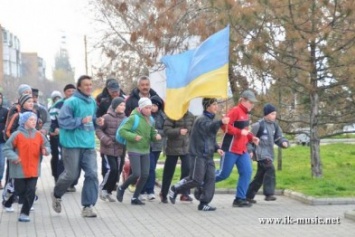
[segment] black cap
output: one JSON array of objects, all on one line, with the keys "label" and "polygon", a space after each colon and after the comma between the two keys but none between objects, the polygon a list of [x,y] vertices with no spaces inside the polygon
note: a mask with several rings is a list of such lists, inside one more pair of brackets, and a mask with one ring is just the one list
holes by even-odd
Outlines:
[{"label": "black cap", "polygon": [[69,84],[65,85],[65,86],[63,90],[64,92],[69,89],[76,89],[76,87],[72,84]]}]

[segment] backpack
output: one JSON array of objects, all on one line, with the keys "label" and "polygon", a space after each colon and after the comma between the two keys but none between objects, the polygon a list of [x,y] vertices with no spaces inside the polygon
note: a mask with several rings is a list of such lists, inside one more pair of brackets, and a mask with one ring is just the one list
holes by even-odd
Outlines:
[{"label": "backpack", "polygon": [[[126,145],[127,142],[125,138],[124,138],[120,135],[120,131],[124,124],[128,121],[129,117],[125,117],[127,118],[123,119],[116,132],[116,136],[115,137],[117,142],[121,144]],[[133,132],[138,128],[139,122],[139,118],[137,114],[135,114],[134,117],[134,123],[130,131]],[[154,119],[151,115],[150,117],[150,121],[153,127],[154,123]]]},{"label": "backpack", "polygon": [[19,104],[15,104],[12,111],[14,112],[12,113],[9,111],[6,121],[4,131],[3,138],[4,136],[5,141],[9,138],[12,132],[12,128],[16,126],[16,125],[13,124],[18,121],[19,114],[21,110],[21,106]]}]

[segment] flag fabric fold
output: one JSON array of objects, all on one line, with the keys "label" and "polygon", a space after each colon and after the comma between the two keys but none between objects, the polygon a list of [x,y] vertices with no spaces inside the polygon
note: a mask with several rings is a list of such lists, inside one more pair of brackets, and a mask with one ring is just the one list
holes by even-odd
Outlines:
[{"label": "flag fabric fold", "polygon": [[168,117],[174,120],[181,119],[188,109],[190,100],[198,97],[219,98],[227,98],[228,78],[229,48],[229,25],[227,27],[212,35],[203,42],[195,49],[189,50],[180,54],[163,56],[161,60],[166,68],[167,86],[165,104],[165,112]]}]

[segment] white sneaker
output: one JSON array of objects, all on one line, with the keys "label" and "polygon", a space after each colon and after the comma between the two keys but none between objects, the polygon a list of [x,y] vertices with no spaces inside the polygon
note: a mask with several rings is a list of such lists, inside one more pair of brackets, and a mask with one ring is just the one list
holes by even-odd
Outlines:
[{"label": "white sneaker", "polygon": [[155,198],[155,194],[152,193],[147,195],[149,201],[153,201]]},{"label": "white sneaker", "polygon": [[100,198],[101,200],[106,201],[108,195],[107,190],[101,190],[100,194]]},{"label": "white sneaker", "polygon": [[5,211],[9,213],[14,212],[14,208],[12,207],[5,207]]},{"label": "white sneaker", "polygon": [[141,201],[145,201],[146,199],[146,197],[145,196],[141,194],[140,196],[139,194],[139,200]]}]

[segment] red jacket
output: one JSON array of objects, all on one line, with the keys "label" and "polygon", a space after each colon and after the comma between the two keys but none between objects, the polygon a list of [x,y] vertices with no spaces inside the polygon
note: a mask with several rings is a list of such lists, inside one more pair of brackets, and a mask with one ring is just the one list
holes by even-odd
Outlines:
[{"label": "red jacket", "polygon": [[228,151],[238,154],[242,154],[247,152],[247,143],[252,141],[253,135],[251,132],[246,136],[241,136],[241,129],[249,129],[249,119],[248,110],[240,103],[229,111],[227,115],[230,119],[229,125],[222,125],[222,129],[225,133],[222,143],[222,148],[225,152]]}]

